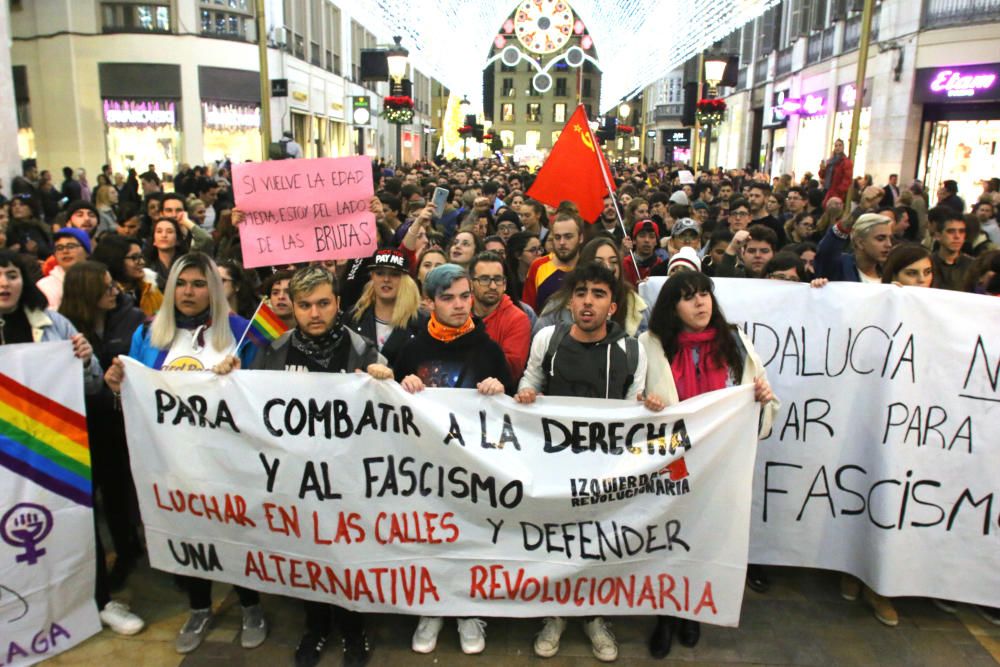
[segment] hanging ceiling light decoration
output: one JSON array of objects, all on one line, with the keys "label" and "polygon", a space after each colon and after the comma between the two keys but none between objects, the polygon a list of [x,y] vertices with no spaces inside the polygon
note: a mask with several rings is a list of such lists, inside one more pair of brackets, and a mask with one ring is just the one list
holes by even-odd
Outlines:
[{"label": "hanging ceiling light decoration", "polygon": [[[533,0],[531,4],[539,6],[560,5],[585,24],[604,75],[601,87],[601,109],[611,108],[618,101],[660,77],[776,4],[778,0],[598,0]],[[410,50],[410,61],[419,69],[437,78],[452,89],[477,90],[481,87],[482,72],[499,31],[519,40],[514,22],[507,19],[522,5],[523,0],[472,2],[465,0],[355,0],[351,8],[359,16],[369,17],[382,26],[385,34],[402,34]],[[683,30],[665,30],[664,26],[677,26],[679,17],[686,17]],[[545,34],[553,45],[558,41],[552,34]],[[569,22],[570,32],[575,32],[575,18]]]}]

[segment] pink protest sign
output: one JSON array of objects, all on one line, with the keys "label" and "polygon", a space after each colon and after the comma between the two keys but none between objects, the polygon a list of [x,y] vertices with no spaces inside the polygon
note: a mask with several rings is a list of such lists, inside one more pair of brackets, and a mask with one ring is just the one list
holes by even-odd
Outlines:
[{"label": "pink protest sign", "polygon": [[372,164],[369,158],[357,156],[342,158],[294,159],[233,164],[233,185],[236,205],[247,214],[240,231],[244,262],[247,268],[322,260],[356,258],[371,255],[376,249],[376,229],[374,215],[369,212],[369,200],[373,194]]}]

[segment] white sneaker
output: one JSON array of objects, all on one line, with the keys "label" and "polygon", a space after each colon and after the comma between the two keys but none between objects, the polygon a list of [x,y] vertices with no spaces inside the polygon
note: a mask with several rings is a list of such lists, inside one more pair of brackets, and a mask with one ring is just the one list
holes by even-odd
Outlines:
[{"label": "white sneaker", "polygon": [[483,652],[486,646],[484,629],[487,623],[479,618],[458,618],[458,630],[461,648],[464,654],[477,654]]},{"label": "white sneaker", "polygon": [[591,639],[593,655],[599,660],[605,662],[615,661],[617,659],[618,651],[616,640],[609,628],[601,617],[596,617],[591,621],[584,623],[584,628],[586,635]]},{"label": "white sneaker", "polygon": [[543,628],[536,637],[534,644],[534,653],[540,657],[546,658],[555,656],[559,652],[561,635],[565,629],[566,625],[566,621],[560,617],[549,617],[545,619]]},{"label": "white sneaker", "polygon": [[440,617],[421,617],[412,639],[411,647],[414,652],[423,653],[430,653],[435,650],[438,635],[443,625],[443,619]]},{"label": "white sneaker", "polygon": [[144,621],[134,613],[132,613],[127,605],[118,601],[109,601],[99,613],[100,621],[114,632],[121,635],[134,635],[140,632],[144,627]]}]

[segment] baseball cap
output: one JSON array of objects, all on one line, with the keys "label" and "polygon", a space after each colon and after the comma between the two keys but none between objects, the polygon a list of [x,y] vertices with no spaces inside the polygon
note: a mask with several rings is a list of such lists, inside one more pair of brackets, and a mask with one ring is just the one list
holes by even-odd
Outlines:
[{"label": "baseball cap", "polygon": [[709,210],[708,204],[700,200],[696,200],[692,205],[692,209],[698,209]]},{"label": "baseball cap", "polygon": [[79,242],[84,248],[88,255],[91,253],[91,241],[89,235],[82,229],[70,227],[65,227],[54,233],[52,238],[55,240],[61,238],[71,237]]},{"label": "baseball cap", "polygon": [[693,271],[701,271],[701,263],[695,250],[691,247],[685,246],[672,256],[668,263],[667,272],[668,276],[677,265],[685,266]]},{"label": "baseball cap", "polygon": [[646,219],[636,222],[633,227],[631,235],[633,238],[637,237],[639,233],[650,231],[654,233],[659,238],[659,226],[652,220]]},{"label": "baseball cap", "polygon": [[375,252],[372,265],[369,269],[373,272],[382,269],[393,269],[407,274],[409,270],[409,262],[406,254],[397,249],[381,249]]},{"label": "baseball cap", "polygon": [[701,227],[698,222],[690,218],[679,218],[674,224],[671,231],[671,236],[675,236],[688,231],[693,231],[700,235],[701,233]]},{"label": "baseball cap", "polygon": [[690,203],[688,198],[686,194],[683,190],[679,190],[670,195],[670,202],[675,204],[679,204],[687,207]]}]

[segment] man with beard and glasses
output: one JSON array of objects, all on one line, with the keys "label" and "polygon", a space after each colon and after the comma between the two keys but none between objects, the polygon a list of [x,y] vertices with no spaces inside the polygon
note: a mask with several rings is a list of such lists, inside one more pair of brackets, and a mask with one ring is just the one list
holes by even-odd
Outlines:
[{"label": "man with beard and glasses", "polygon": [[[615,302],[617,280],[613,272],[602,264],[595,262],[579,266],[565,278],[573,287],[568,307],[572,314],[572,323],[559,323],[541,329],[532,341],[529,360],[515,397],[518,403],[533,404],[539,395],[615,399],[636,399],[644,388],[646,372],[646,357],[643,348],[611,318],[618,306]],[[600,616],[584,619],[584,630],[591,642],[593,655],[600,661],[615,661],[618,650],[615,638]],[[553,657],[559,652],[561,635],[567,624],[562,617],[548,617],[534,644],[534,652],[541,657]]]},{"label": "man with beard and glasses", "polygon": [[582,243],[582,225],[580,220],[571,213],[557,212],[550,227],[550,234],[554,242],[554,252],[535,260],[529,269],[525,281],[522,300],[537,313],[541,313],[546,301],[560,286],[566,273],[575,269]]},{"label": "man with beard and glasses", "polygon": [[527,361],[531,335],[531,322],[523,310],[505,293],[506,283],[505,266],[502,258],[498,253],[486,251],[476,256],[470,264],[469,269],[474,298],[473,307],[474,315],[482,320],[488,336],[500,346],[508,363],[513,381],[517,382],[522,375]]}]

